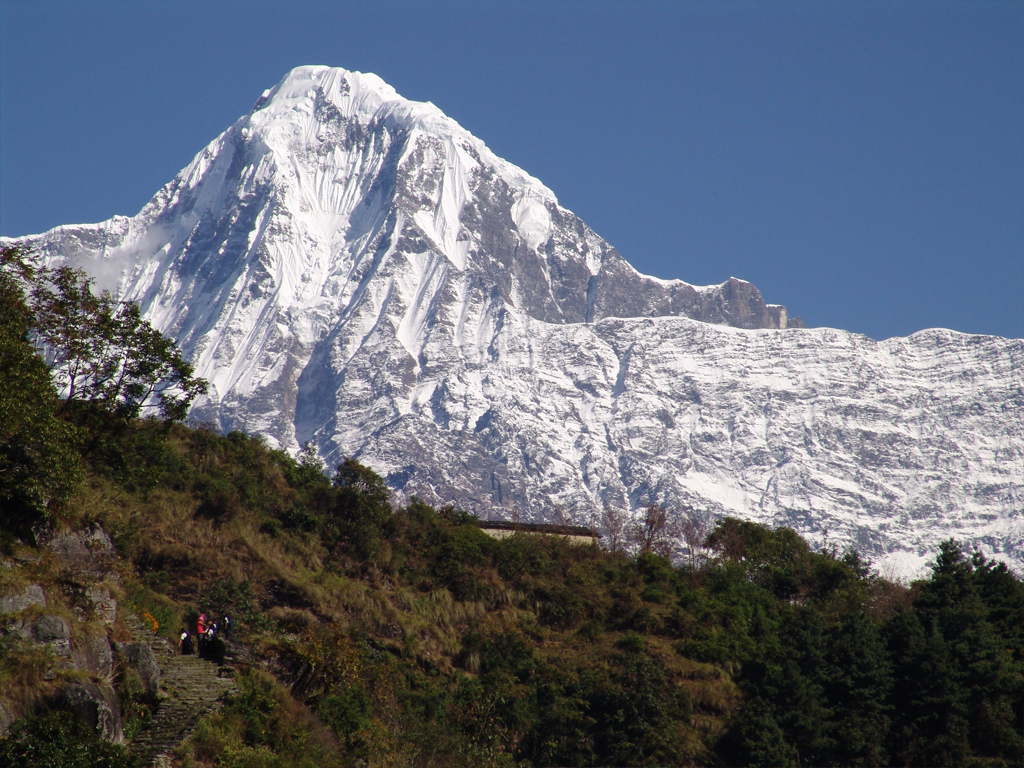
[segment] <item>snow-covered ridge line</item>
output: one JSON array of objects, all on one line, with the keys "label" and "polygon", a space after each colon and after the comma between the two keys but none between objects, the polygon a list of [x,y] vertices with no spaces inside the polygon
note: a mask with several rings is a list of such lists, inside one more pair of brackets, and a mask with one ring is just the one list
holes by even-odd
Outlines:
[{"label": "snow-covered ridge line", "polygon": [[270,443],[292,451],[310,440],[329,463],[353,454],[383,474],[394,491],[498,515],[517,507],[528,519],[541,520],[557,505],[583,518],[604,504],[692,506],[792,527],[814,539],[853,546],[901,571],[923,561],[945,537],[956,536],[1024,569],[1024,341],[932,330],[880,342],[836,329],[799,330],[784,306],[767,304],[755,286],[735,278],[707,287],[642,275],[532,176],[501,159],[432,104],[407,101],[376,76],[323,67],[298,67],[262,96],[251,110],[207,146],[134,217],[54,229],[41,235],[5,241],[30,247],[49,263],[81,264],[173,337],[213,388],[192,412],[195,419],[266,436]]}]

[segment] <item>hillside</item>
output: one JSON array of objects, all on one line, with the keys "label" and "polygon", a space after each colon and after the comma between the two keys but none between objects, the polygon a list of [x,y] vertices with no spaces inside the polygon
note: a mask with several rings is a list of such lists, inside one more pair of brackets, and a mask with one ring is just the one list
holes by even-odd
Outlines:
[{"label": "hillside", "polygon": [[[296,460],[258,438],[138,416],[144,402],[90,381],[90,398],[60,400],[29,338],[46,304],[30,303],[6,264],[0,275],[0,545],[0,723],[9,734],[0,744],[0,765],[127,766],[174,746],[167,759],[180,766],[843,765],[1018,765],[1024,755],[1024,583],[1005,567],[947,541],[926,579],[906,587],[879,579],[854,551],[814,550],[792,531],[726,518],[711,528],[695,510],[689,530],[671,531],[654,507],[641,527],[617,527],[608,512],[604,549],[520,532],[499,540],[484,534],[470,511],[431,507],[415,498],[395,508],[383,479],[355,460],[344,460],[330,475],[311,449]],[[234,622],[213,660],[180,661],[158,637],[171,640],[202,613]],[[662,556],[676,534],[690,544],[686,561],[674,563]],[[173,710],[196,716],[173,730],[167,716]],[[121,318],[85,302],[86,318]],[[186,388],[194,383],[186,366],[175,373]]]},{"label": "hillside", "polygon": [[[907,589],[869,576],[855,557],[813,552],[794,533],[731,520],[717,526],[695,564],[674,566],[651,551],[628,554],[522,534],[498,541],[483,534],[468,514],[413,502],[393,512],[379,478],[355,464],[345,465],[332,485],[314,463],[301,464],[244,435],[141,423],[124,432],[102,462],[87,458],[86,480],[53,523],[74,530],[109,531],[120,557],[110,570],[88,577],[71,569],[52,544],[37,548],[7,536],[1,592],[19,595],[38,585],[47,597],[45,612],[68,622],[72,647],[97,636],[97,614],[85,595],[94,583],[105,583],[117,604],[116,619],[104,630],[112,640],[125,636],[128,617],[143,616],[167,639],[202,612],[236,620],[227,648],[238,691],[175,752],[181,765],[432,765],[949,764],[1013,765],[1024,756],[1024,585],[1003,568],[946,547],[930,578]],[[60,681],[83,676],[61,668],[59,655],[20,639],[9,620],[39,623],[42,607],[30,606],[9,616],[2,642],[3,707],[20,715],[58,704]],[[94,681],[117,690],[129,747],[153,716],[153,705],[123,662]],[[119,481],[117,463],[133,469]]]}]

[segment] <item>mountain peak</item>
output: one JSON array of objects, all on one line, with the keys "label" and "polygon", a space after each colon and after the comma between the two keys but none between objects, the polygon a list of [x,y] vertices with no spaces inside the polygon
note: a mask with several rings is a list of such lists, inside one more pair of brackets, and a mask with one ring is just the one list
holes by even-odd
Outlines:
[{"label": "mountain peak", "polygon": [[534,177],[500,158],[432,104],[405,100],[377,76],[326,67],[297,67],[209,145],[136,216],[88,226],[64,227],[19,241],[51,261],[81,264],[95,274],[118,275],[118,296],[138,303],[148,319],[175,339],[212,390],[193,410],[194,419],[265,436],[272,445],[293,451],[311,441],[329,463],[354,455],[384,476],[395,491],[478,511],[518,509],[537,520],[555,505],[582,517],[603,506],[685,505],[791,526],[812,538],[826,529],[832,543],[857,546],[868,555],[898,550],[915,559],[955,531],[1024,562],[1015,502],[1024,486],[1024,342],[926,333],[882,343],[832,329],[801,330],[782,305],[767,304],[755,285],[734,278],[704,288],[642,275]]},{"label": "mountain peak", "polygon": [[433,118],[443,120],[448,120],[434,105],[404,99],[388,84],[377,75],[324,66],[301,66],[293,69],[273,88],[265,91],[252,112],[264,111],[267,116],[293,118],[297,115],[315,115],[317,109],[330,104],[342,118],[349,119],[358,116],[371,117],[383,108],[389,113],[396,114],[406,122]]}]

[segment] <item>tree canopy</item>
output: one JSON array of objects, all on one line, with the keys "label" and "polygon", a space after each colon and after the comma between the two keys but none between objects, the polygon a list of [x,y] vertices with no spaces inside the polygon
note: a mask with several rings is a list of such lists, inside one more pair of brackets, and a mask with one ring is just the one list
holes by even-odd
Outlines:
[{"label": "tree canopy", "polygon": [[31,524],[68,498],[78,483],[81,473],[76,431],[73,425],[57,417],[59,401],[46,367],[29,340],[33,314],[24,294],[22,282],[35,276],[30,268],[4,250],[0,267],[0,506],[16,531],[25,534]]},{"label": "tree canopy", "polygon": [[130,418],[155,410],[164,418],[175,421],[184,419],[192,401],[206,390],[206,382],[193,376],[193,366],[184,360],[174,342],[151,326],[134,303],[115,301],[109,292],[94,293],[92,279],[82,270],[64,266],[53,270],[38,270],[31,286],[31,338],[41,351],[66,404],[84,400],[100,404],[109,411]]},{"label": "tree canopy", "polygon": [[[173,341],[152,327],[134,304],[115,301],[108,292],[94,293],[92,280],[82,271],[64,267],[51,270],[34,264],[32,258],[19,248],[0,248],[0,504],[22,535],[61,506],[74,493],[81,476],[82,424],[95,412],[122,424],[141,415],[157,415],[172,422],[184,419],[194,398],[206,391],[206,382],[194,376],[192,365],[185,361]],[[84,405],[86,414],[72,411]]]}]

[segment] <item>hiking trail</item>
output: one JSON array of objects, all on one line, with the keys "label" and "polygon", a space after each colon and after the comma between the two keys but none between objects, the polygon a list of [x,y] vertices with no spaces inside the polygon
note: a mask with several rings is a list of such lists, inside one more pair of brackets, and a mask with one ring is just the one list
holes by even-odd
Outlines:
[{"label": "hiking trail", "polygon": [[143,643],[152,649],[161,673],[157,699],[157,711],[128,746],[132,753],[138,755],[145,766],[171,766],[171,751],[190,736],[202,718],[220,707],[226,695],[236,691],[231,669],[193,655],[181,655],[165,640],[148,629],[139,618],[131,614],[126,621],[135,642]]}]

